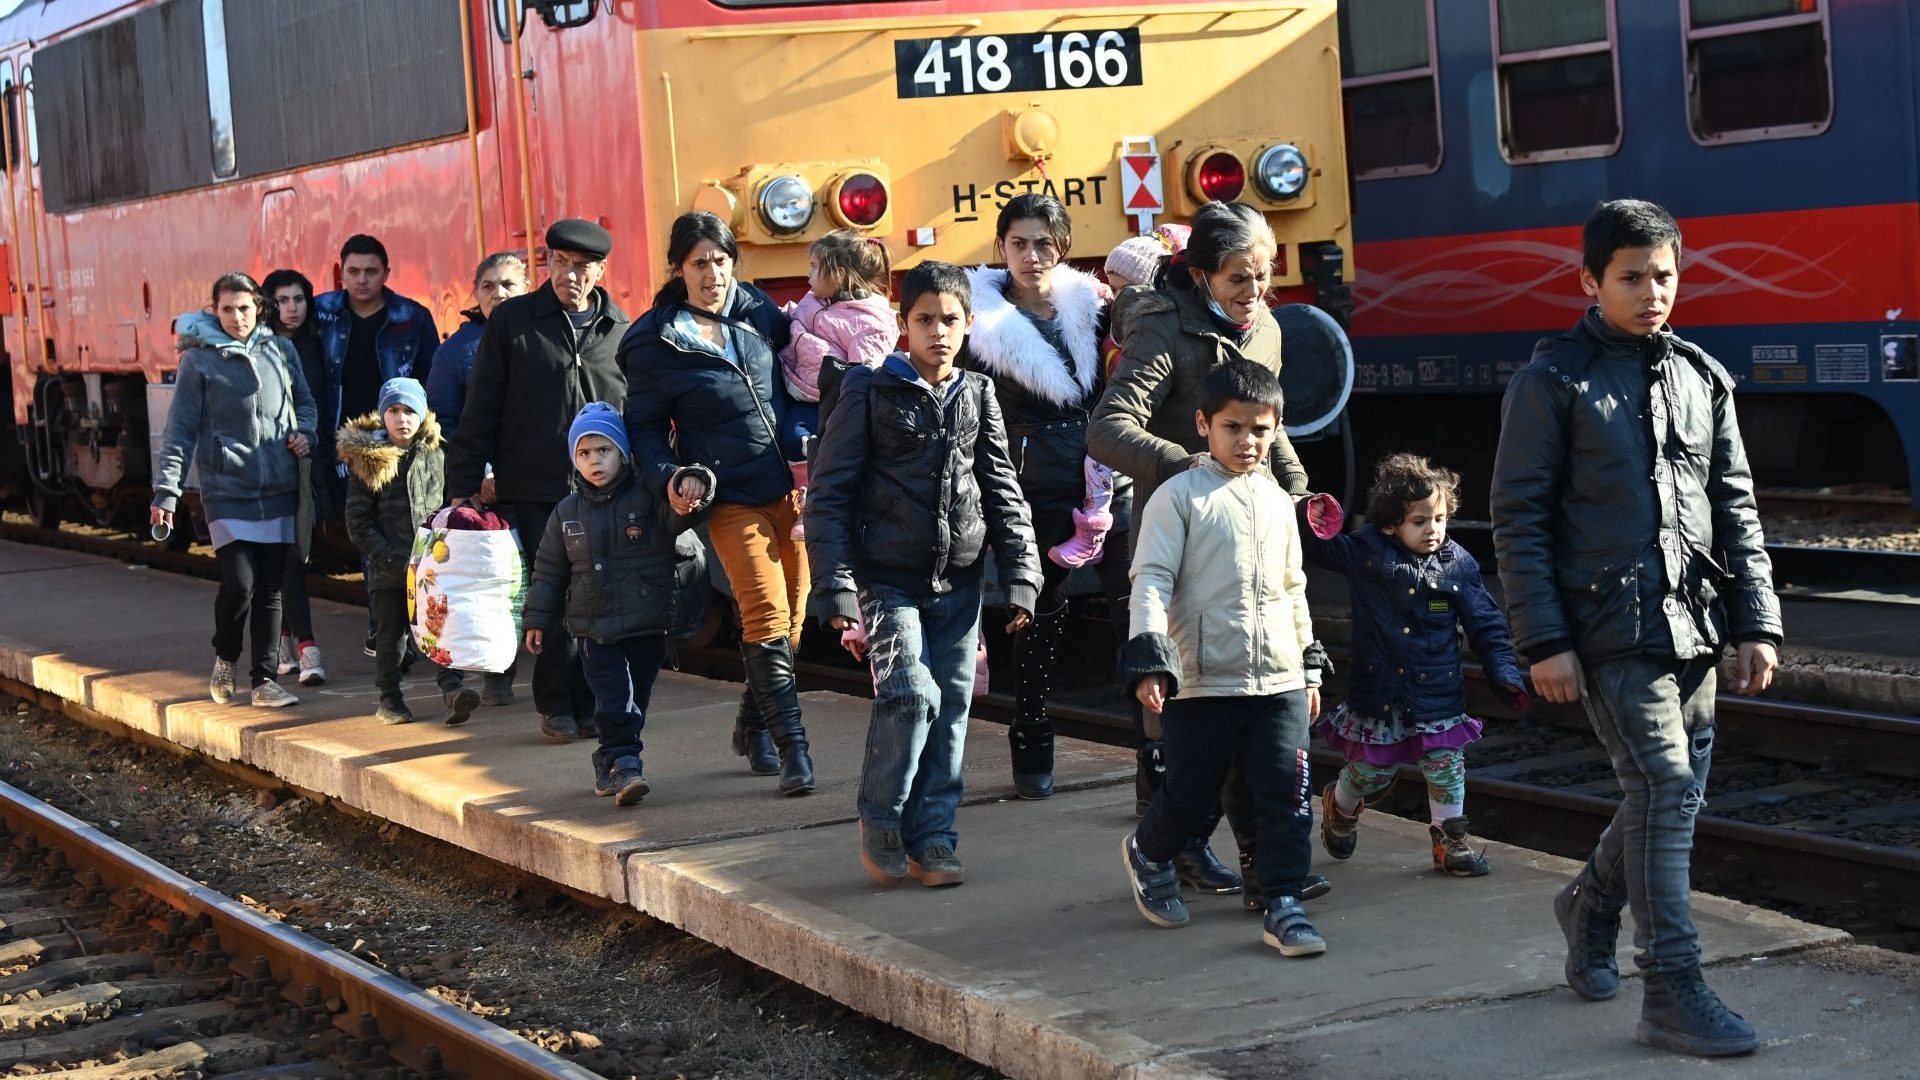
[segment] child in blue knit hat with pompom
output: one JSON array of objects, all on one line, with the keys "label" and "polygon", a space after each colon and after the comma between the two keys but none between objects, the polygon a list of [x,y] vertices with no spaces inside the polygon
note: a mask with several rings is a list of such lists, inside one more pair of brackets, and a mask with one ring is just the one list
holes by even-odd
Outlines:
[{"label": "child in blue knit hat with pompom", "polygon": [[[580,646],[583,669],[595,697],[599,744],[594,756],[596,795],[613,796],[619,805],[634,805],[651,790],[643,774],[641,734],[653,685],[667,657],[668,637],[677,623],[676,536],[690,527],[704,506],[696,507],[694,516],[681,516],[649,485],[635,482],[628,439],[620,412],[603,402],[586,404],[573,420],[568,437],[575,490],[555,506],[538,549],[523,613],[525,646],[538,655],[544,634],[562,618]],[[694,464],[678,471],[667,490],[677,490],[682,473],[701,477],[710,493],[716,486],[712,472]]]}]

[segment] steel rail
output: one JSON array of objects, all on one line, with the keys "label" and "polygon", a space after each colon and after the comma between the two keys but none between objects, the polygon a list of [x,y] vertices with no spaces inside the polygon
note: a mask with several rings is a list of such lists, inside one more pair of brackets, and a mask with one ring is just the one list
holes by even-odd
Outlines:
[{"label": "steel rail", "polygon": [[322,944],[168,868],[90,825],[12,786],[0,782],[0,812],[14,836],[31,832],[43,845],[64,849],[72,866],[93,866],[111,886],[137,888],[191,917],[205,916],[230,956],[266,956],[286,1000],[300,1004],[291,991],[313,984],[321,987],[323,999],[338,998],[345,1006],[335,1020],[372,1015],[390,1056],[419,1071],[442,1067],[444,1074],[486,1080],[591,1080],[597,1075],[462,1010],[343,950]]}]

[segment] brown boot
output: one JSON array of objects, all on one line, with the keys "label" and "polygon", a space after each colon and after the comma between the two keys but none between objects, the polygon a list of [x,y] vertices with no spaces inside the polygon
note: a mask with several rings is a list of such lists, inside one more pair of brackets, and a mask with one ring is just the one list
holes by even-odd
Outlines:
[{"label": "brown boot", "polygon": [[1359,815],[1366,808],[1363,800],[1350,816],[1339,810],[1335,794],[1337,779],[1323,790],[1320,834],[1323,846],[1331,857],[1342,860],[1350,858],[1357,846],[1357,826]]},{"label": "brown boot", "polygon": [[1468,877],[1484,876],[1489,873],[1489,866],[1482,852],[1475,851],[1470,844],[1468,820],[1464,816],[1448,818],[1438,825],[1429,825],[1432,844],[1432,856],[1435,869],[1453,876]]}]

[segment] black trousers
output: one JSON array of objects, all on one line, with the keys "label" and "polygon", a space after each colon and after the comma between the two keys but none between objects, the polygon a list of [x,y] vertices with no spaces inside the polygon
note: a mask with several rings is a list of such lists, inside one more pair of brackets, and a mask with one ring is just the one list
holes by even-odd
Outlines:
[{"label": "black trousers", "polygon": [[307,562],[299,557],[297,546],[288,545],[281,589],[284,628],[298,643],[314,639],[310,599],[306,581]]},{"label": "black trousers", "polygon": [[[376,665],[375,684],[383,701],[399,702],[403,700],[401,681],[405,666],[410,628],[407,594],[404,589],[377,589],[369,591],[369,606],[375,618]],[[434,668],[436,685],[443,694],[459,688],[463,681],[462,673],[455,669],[441,668],[416,650],[415,657]]]},{"label": "black trousers", "polygon": [[1254,814],[1258,848],[1256,868],[1260,893],[1269,902],[1282,895],[1297,896],[1311,867],[1311,802],[1307,752],[1309,721],[1305,690],[1259,697],[1212,697],[1174,698],[1162,713],[1167,772],[1137,830],[1137,844],[1142,855],[1156,862],[1165,862],[1190,844],[1197,831],[1208,825],[1237,756]]},{"label": "black trousers", "polygon": [[[583,671],[577,644],[561,621],[544,632],[541,651],[534,659],[532,691],[537,711],[544,716],[591,717],[595,710],[595,697]],[[512,523],[521,543],[526,575],[530,578],[533,562],[555,503],[518,502],[501,504],[497,508]],[[511,681],[517,669],[517,659],[505,674]]]},{"label": "black trousers", "polygon": [[215,626],[212,642],[217,657],[237,664],[250,616],[252,635],[249,675],[254,687],[275,677],[281,614],[281,584],[290,545],[257,543],[234,540],[215,550],[221,577],[215,605]]}]

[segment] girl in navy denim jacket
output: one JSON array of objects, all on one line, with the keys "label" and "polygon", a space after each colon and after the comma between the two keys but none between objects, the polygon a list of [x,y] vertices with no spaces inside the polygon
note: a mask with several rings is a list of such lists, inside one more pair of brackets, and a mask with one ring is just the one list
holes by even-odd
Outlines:
[{"label": "girl in navy denim jacket", "polygon": [[1303,549],[1308,561],[1348,575],[1353,623],[1347,698],[1319,722],[1318,730],[1347,760],[1337,780],[1323,791],[1321,839],[1328,853],[1338,859],[1350,858],[1357,844],[1357,821],[1366,801],[1386,793],[1401,763],[1417,763],[1428,783],[1434,869],[1456,876],[1482,876],[1489,871],[1484,855],[1470,846],[1464,807],[1464,746],[1480,737],[1482,723],[1467,714],[1458,628],[1464,628],[1491,681],[1520,709],[1527,703],[1504,617],[1487,591],[1476,559],[1446,536],[1446,522],[1457,507],[1458,475],[1412,453],[1384,458],[1369,497],[1370,524],[1351,533],[1340,533],[1341,510],[1329,495],[1316,495],[1301,504]]}]

